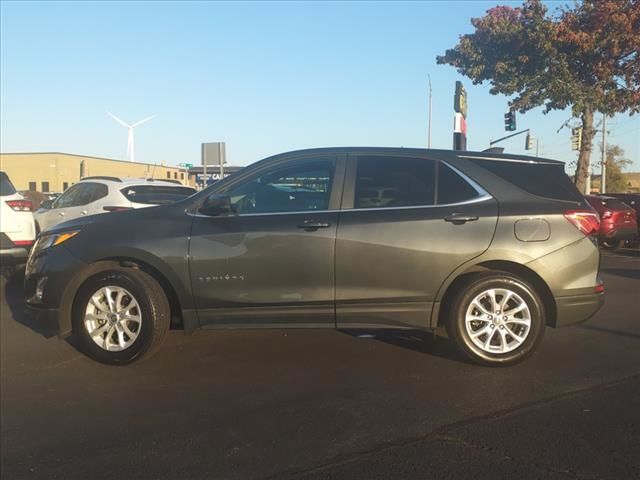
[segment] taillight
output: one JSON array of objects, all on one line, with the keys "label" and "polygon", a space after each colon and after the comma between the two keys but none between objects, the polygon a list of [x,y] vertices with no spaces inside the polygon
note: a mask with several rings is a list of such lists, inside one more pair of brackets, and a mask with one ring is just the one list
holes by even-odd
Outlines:
[{"label": "taillight", "polygon": [[591,210],[569,210],[564,212],[564,217],[586,236],[594,235],[598,234],[600,226],[600,220],[598,214]]},{"label": "taillight", "polygon": [[103,209],[105,211],[112,212],[123,211],[132,210],[132,208],[131,207],[115,206],[104,206]]},{"label": "taillight", "polygon": [[33,245],[34,241],[32,240],[26,240],[20,241],[22,240],[15,240],[17,241],[13,241],[14,245],[19,246],[29,246]]},{"label": "taillight", "polygon": [[12,210],[17,211],[21,211],[28,212],[32,211],[32,202],[28,200],[10,200],[5,202]]}]

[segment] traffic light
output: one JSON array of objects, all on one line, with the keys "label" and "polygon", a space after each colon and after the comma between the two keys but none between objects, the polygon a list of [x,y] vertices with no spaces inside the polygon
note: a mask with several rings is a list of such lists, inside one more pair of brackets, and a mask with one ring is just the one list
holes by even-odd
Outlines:
[{"label": "traffic light", "polygon": [[576,128],[572,128],[571,147],[572,150],[579,151],[581,150],[582,136],[582,131],[583,131],[582,127],[578,127]]},{"label": "traffic light", "polygon": [[534,148],[536,140],[535,137],[534,137],[528,132],[526,137],[525,144],[525,150],[531,150]]},{"label": "traffic light", "polygon": [[514,111],[510,111],[504,114],[505,130],[508,131],[515,131],[516,129],[516,112]]}]

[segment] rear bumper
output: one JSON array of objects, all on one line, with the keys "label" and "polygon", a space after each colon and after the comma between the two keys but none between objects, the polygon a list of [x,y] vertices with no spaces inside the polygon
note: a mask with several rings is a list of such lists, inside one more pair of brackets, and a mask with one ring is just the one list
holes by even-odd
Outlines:
[{"label": "rear bumper", "polygon": [[555,297],[556,307],[556,319],[554,327],[561,327],[580,323],[586,321],[594,315],[604,304],[604,293],[593,293],[593,294],[559,297]]},{"label": "rear bumper", "polygon": [[624,240],[632,239],[638,236],[638,230],[637,226],[633,225],[634,226],[626,227],[614,228],[603,233],[600,237],[601,240],[611,241]]}]

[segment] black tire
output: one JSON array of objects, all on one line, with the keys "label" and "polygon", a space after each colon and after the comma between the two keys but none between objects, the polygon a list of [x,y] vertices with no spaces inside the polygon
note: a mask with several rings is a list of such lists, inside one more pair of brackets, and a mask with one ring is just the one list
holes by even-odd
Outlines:
[{"label": "black tire", "polygon": [[623,241],[619,240],[603,240],[600,245],[603,249],[607,250],[612,251],[616,250],[622,246]]},{"label": "black tire", "polygon": [[[74,302],[72,324],[75,343],[80,350],[91,358],[105,364],[116,365],[125,365],[153,352],[161,343],[169,329],[170,323],[170,307],[164,291],[155,279],[146,273],[137,269],[121,267],[114,267],[97,274],[87,279],[79,289]],[[102,288],[108,286],[120,287],[131,293],[139,305],[140,325],[136,331],[137,336],[127,348],[119,351],[107,351],[96,343],[90,336],[84,323],[85,311],[92,296]]]},{"label": "black tire", "polygon": [[[541,299],[532,286],[522,279],[512,274],[505,272],[492,272],[471,275],[458,291],[454,297],[449,309],[446,325],[447,334],[458,348],[462,352],[473,362],[481,365],[492,366],[507,366],[515,364],[523,360],[534,352],[540,344],[543,338],[546,324],[545,313]],[[466,315],[472,301],[478,296],[490,289],[501,289],[508,290],[516,294],[528,306],[530,323],[523,342],[512,350],[505,353],[495,353],[481,348],[474,343],[466,327]],[[499,328],[505,333],[511,342],[515,343],[515,336],[511,336],[508,329],[515,329],[525,328],[512,323],[508,325],[503,324],[492,326],[492,322],[485,320],[477,321],[478,329],[473,332],[478,332],[485,327],[496,330],[488,330],[494,338],[490,339],[490,351],[494,343],[503,344],[506,340],[499,338],[495,338]],[[484,342],[488,337],[489,333],[477,337],[479,341]],[[519,329],[517,333],[525,334]],[[496,322],[501,321],[496,318]]]}]

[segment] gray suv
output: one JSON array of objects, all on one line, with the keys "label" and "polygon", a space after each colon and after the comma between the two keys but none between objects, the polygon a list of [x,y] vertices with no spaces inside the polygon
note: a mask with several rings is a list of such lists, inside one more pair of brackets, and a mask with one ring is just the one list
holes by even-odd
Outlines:
[{"label": "gray suv", "polygon": [[108,364],[126,364],[157,348],[172,323],[190,333],[198,328],[302,328],[446,330],[449,337],[470,360],[485,365],[509,365],[525,358],[539,346],[546,326],[556,327],[585,321],[603,305],[604,287],[598,275],[599,257],[597,242],[599,218],[568,178],[560,161],[501,154],[389,148],[329,148],[291,152],[264,159],[195,195],[174,204],[83,218],[60,224],[39,237],[30,257],[25,276],[26,301],[33,314],[57,322],[60,337],[75,336],[77,345],[92,358]]}]

